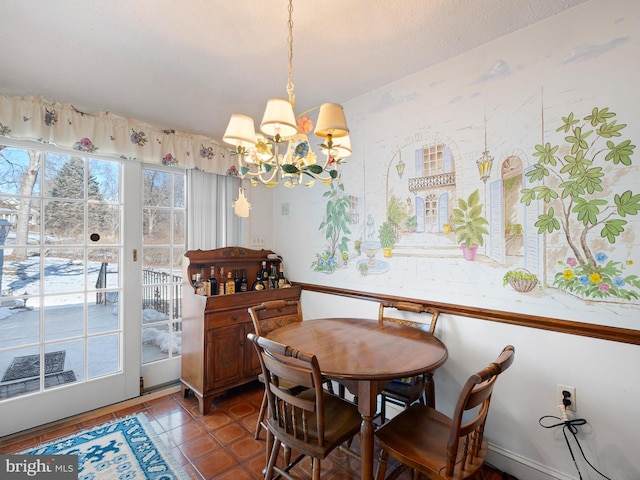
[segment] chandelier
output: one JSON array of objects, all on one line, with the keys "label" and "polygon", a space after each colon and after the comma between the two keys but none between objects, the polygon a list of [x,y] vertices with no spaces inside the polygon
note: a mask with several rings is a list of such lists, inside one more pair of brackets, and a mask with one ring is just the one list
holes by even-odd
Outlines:
[{"label": "chandelier", "polygon": [[342,106],[335,103],[325,103],[320,106],[314,133],[325,140],[319,146],[324,158],[321,162],[311,148],[307,135],[314,127],[313,122],[307,115],[318,108],[316,107],[306,111],[296,117],[293,110],[295,102],[294,87],[292,79],[293,39],[293,24],[292,20],[293,0],[289,0],[288,15],[288,79],[287,86],[288,100],[283,98],[272,98],[268,100],[260,127],[260,133],[256,133],[253,119],[247,115],[232,114],[223,138],[224,142],[233,146],[238,159],[239,175],[243,179],[248,177],[254,186],[260,183],[272,187],[282,181],[283,185],[293,188],[299,185],[313,186],[318,179],[326,186],[339,177],[338,165],[351,154],[349,131]]}]

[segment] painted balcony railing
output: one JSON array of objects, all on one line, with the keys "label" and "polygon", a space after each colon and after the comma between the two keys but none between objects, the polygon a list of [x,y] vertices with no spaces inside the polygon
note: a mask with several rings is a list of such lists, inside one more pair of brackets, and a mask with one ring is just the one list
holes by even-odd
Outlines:
[{"label": "painted balcony railing", "polygon": [[409,191],[414,192],[421,191],[429,188],[445,186],[455,185],[455,172],[450,172],[423,177],[409,178]]}]

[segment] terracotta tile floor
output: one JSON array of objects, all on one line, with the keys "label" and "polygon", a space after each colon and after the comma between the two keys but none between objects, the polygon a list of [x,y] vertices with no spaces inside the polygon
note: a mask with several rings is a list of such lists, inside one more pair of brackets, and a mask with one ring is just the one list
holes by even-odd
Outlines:
[{"label": "terracotta tile floor", "polygon": [[[265,465],[265,452],[264,431],[258,440],[254,440],[253,436],[263,392],[263,385],[256,382],[233,390],[213,400],[210,413],[204,416],[199,413],[197,402],[193,396],[185,398],[178,392],[165,395],[142,402],[119,410],[110,409],[110,413],[95,412],[91,415],[82,415],[81,421],[55,428],[36,430],[26,438],[22,434],[15,442],[11,437],[0,438],[0,453],[15,453],[115,419],[137,413],[144,413],[177,460],[191,478],[196,480],[211,479],[255,480],[263,478],[261,471]],[[322,478],[330,480],[359,479],[359,462],[341,451],[334,451],[322,464]],[[298,478],[310,478],[310,461],[306,459],[291,471]],[[501,478],[499,474],[486,470],[485,479]],[[358,442],[357,436],[351,447],[357,450]],[[400,479],[410,478],[406,473]]]}]

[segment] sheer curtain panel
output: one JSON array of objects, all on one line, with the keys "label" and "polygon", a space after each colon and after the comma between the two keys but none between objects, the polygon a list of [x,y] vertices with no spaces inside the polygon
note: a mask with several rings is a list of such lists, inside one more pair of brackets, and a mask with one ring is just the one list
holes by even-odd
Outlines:
[{"label": "sheer curtain panel", "polygon": [[201,249],[206,250],[228,246],[239,245],[239,236],[240,220],[233,212],[233,204],[234,196],[238,190],[238,178],[207,173],[197,170],[187,170],[187,193],[188,197],[187,220],[187,237],[186,244],[187,250]]}]

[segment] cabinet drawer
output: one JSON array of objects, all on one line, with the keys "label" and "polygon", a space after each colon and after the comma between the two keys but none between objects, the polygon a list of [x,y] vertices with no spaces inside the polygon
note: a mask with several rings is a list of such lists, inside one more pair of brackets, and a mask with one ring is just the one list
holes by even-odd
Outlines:
[{"label": "cabinet drawer", "polygon": [[250,315],[246,309],[238,309],[236,310],[232,310],[220,312],[206,314],[206,321],[208,329],[238,324],[242,323],[251,322]]}]

